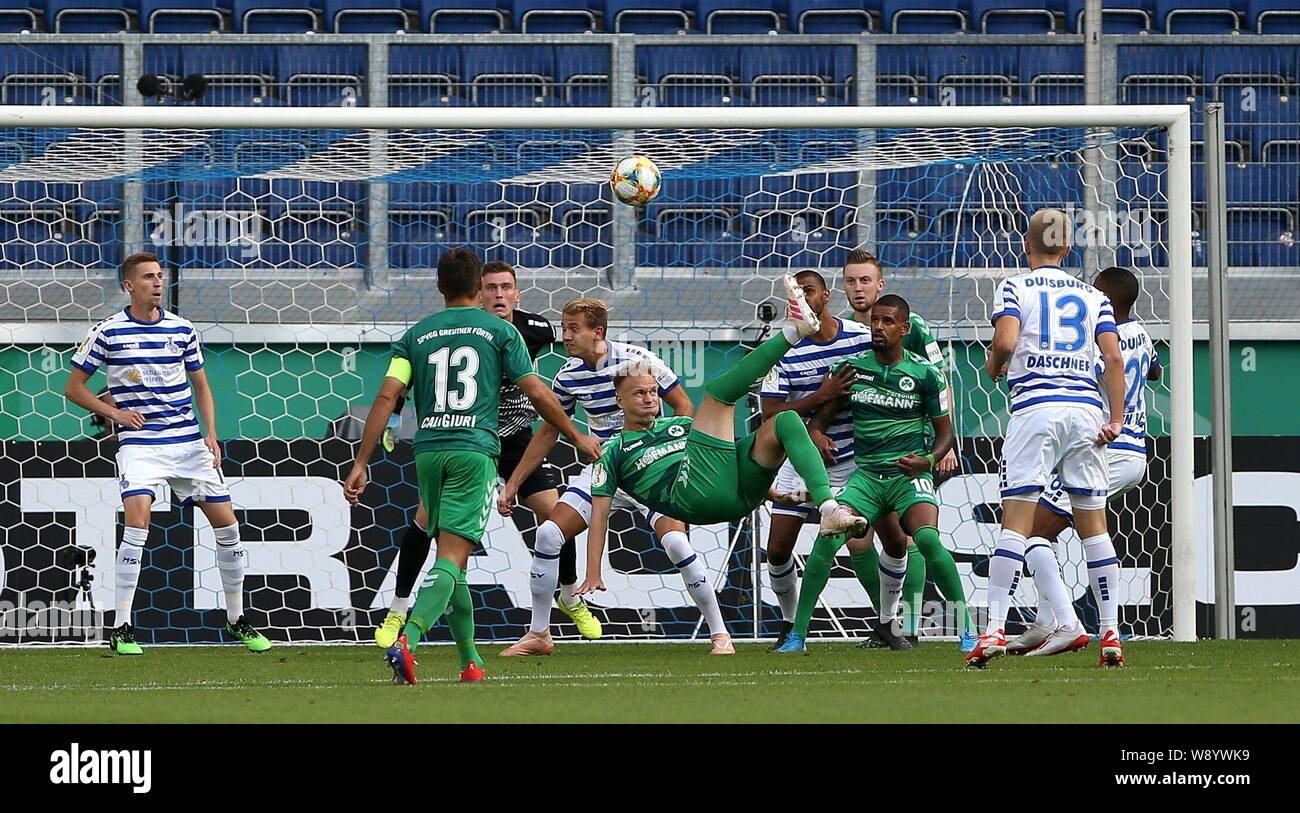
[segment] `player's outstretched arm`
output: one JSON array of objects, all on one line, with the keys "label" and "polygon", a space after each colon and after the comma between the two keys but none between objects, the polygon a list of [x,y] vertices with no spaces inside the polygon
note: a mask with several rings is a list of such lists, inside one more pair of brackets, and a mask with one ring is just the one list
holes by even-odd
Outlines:
[{"label": "player's outstretched arm", "polygon": [[582,584],[574,591],[578,595],[606,590],[602,577],[602,561],[608,527],[608,520],[612,505],[612,497],[593,494],[591,518],[587,536],[587,558],[586,577]]},{"label": "player's outstretched arm", "polygon": [[[601,444],[597,439],[579,432],[552,391],[535,374],[519,379],[516,383],[532,403],[543,420],[562,434],[572,443],[587,463],[599,458],[601,451]],[[534,463],[533,469],[540,463],[540,459]],[[521,462],[520,470],[524,469]]]},{"label": "player's outstretched arm", "polygon": [[994,333],[989,354],[986,361],[985,369],[990,378],[995,382],[999,381],[1004,373],[1005,369],[1015,350],[1018,342],[1020,330],[1020,317],[1015,315],[1005,315],[998,318],[995,324]]},{"label": "player's outstretched arm", "polygon": [[679,385],[674,387],[663,396],[663,400],[672,408],[674,417],[689,417],[694,415],[694,405],[685,391],[684,387]]},{"label": "player's outstretched arm", "polygon": [[1118,436],[1122,428],[1124,417],[1125,380],[1122,357],[1117,333],[1110,331],[1099,334],[1096,340],[1101,350],[1104,364],[1104,374],[1109,405],[1109,420],[1102,428],[1098,438],[1098,443],[1105,444],[1110,442]]},{"label": "player's outstretched arm", "polygon": [[518,491],[522,484],[544,460],[553,448],[559,437],[559,431],[549,423],[544,423],[530,440],[519,462],[515,467],[510,478],[505,483],[498,498],[497,507],[500,514],[504,516],[511,516]]},{"label": "player's outstretched arm", "polygon": [[204,443],[214,457],[214,468],[219,468],[221,462],[220,447],[217,439],[214,401],[211,388],[203,368],[189,373],[195,406],[198,410],[204,434]]},{"label": "player's outstretched arm", "polygon": [[89,376],[84,370],[73,368],[65,384],[64,394],[68,400],[88,411],[102,416],[122,426],[138,429],[145,424],[144,417],[136,411],[119,409],[95,396],[86,385]]},{"label": "player's outstretched arm", "polygon": [[408,383],[389,375],[384,379],[368,413],[364,427],[362,438],[358,446],[354,465],[344,484],[345,496],[351,505],[357,505],[360,497],[368,482],[367,468],[375,447],[387,424],[399,396]]}]

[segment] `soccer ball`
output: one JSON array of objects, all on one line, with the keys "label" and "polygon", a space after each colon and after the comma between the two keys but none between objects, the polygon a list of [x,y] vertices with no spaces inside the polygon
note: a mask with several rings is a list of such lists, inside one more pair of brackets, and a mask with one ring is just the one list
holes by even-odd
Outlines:
[{"label": "soccer ball", "polygon": [[660,190],[662,178],[660,171],[650,158],[634,154],[619,161],[611,174],[610,185],[616,197],[625,204],[634,205],[643,205],[653,199]]}]

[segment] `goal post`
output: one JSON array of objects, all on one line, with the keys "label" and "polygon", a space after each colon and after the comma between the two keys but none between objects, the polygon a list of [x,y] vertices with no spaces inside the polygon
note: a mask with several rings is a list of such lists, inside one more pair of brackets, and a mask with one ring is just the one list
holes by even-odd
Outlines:
[{"label": "goal post", "polygon": [[[345,257],[313,235],[316,221],[332,223],[346,184],[383,181],[388,208],[438,209],[419,220],[433,246],[454,235],[474,246],[479,233],[524,275],[538,267],[558,281],[542,292],[552,321],[565,296],[616,296],[609,336],[665,347],[689,334],[703,343],[699,364],[726,365],[763,326],[753,307],[774,297],[778,273],[810,267],[837,274],[844,250],[859,245],[863,234],[899,258],[896,291],[947,305],[946,313],[926,312],[955,364],[952,385],[970,418],[957,424],[962,437],[993,439],[1001,406],[992,387],[971,374],[969,360],[987,342],[988,282],[1018,267],[1019,214],[1032,205],[1069,202],[1082,183],[1110,186],[1098,199],[1150,205],[1167,212],[1159,253],[1144,260],[1157,282],[1168,346],[1167,461],[1167,563],[1159,554],[1171,621],[1138,620],[1131,634],[1195,640],[1196,562],[1193,527],[1192,141],[1188,106],[1093,106],[729,108],[297,108],[0,106],[0,210],[27,207],[31,183],[56,205],[94,209],[93,184],[129,180],[139,206],[165,206],[148,187],[162,180],[190,190],[178,202],[284,218],[312,217],[277,236],[279,251],[243,265],[250,279],[215,273],[213,253],[189,255],[187,270],[211,273],[200,313],[180,312],[200,325],[206,343],[252,341],[279,359],[276,371],[303,383],[300,391],[276,393],[276,377],[246,364],[231,382],[262,387],[237,427],[292,444],[327,416],[374,391],[348,353],[375,355],[407,325],[441,306],[427,272],[405,283],[397,266],[373,276],[363,249]],[[35,360],[39,347],[79,341],[92,317],[125,300],[79,303],[79,286],[114,270],[105,253],[75,260],[39,259],[64,237],[53,228],[33,238],[30,211],[8,236],[24,249],[1,271],[0,374],[60,393],[66,368],[5,372]],[[289,602],[268,612],[272,631],[287,640],[364,640],[378,601],[392,585],[374,573],[392,564],[388,553],[311,577],[329,585],[327,603],[309,610]],[[690,186],[673,208],[659,201],[667,226],[613,229],[588,219],[587,208],[618,206],[601,187],[616,152],[630,147],[659,161],[667,189]],[[760,629],[772,610],[758,602],[760,526],[748,527],[753,553],[742,551],[736,528],[721,530],[709,566],[736,575],[736,596],[726,619],[743,635]],[[673,232],[673,216],[701,223],[727,194],[739,199],[725,229],[737,229],[735,252],[654,253],[653,241]],[[10,398],[13,437],[35,442],[25,460],[67,448],[41,445],[75,440],[56,416],[40,417],[55,401]],[[326,488],[325,468],[253,465],[240,470],[263,473],[268,491]],[[626,636],[689,635],[698,618],[690,607],[652,625],[629,610],[619,623]],[[943,214],[932,225],[883,233],[878,224],[898,190],[927,212]],[[652,607],[681,584],[636,553],[629,580]],[[0,551],[17,557],[34,592],[55,558],[17,544],[18,529],[10,527]],[[523,604],[496,596],[489,610],[494,640],[519,626]],[[496,184],[498,199],[474,211],[457,185]],[[242,154],[230,143],[208,149],[208,133],[260,133]],[[325,378],[303,367],[328,348],[348,345]],[[58,528],[85,521],[58,512],[56,483],[41,500]],[[967,514],[990,501],[973,481],[959,485]],[[614,255],[636,263],[632,280],[609,280]],[[170,605],[155,617],[178,625],[206,623]],[[267,591],[293,592],[293,574],[266,575]],[[389,249],[400,239],[392,222],[374,227]],[[527,573],[527,556],[515,555],[493,566]],[[440,186],[422,197],[403,198],[402,184]],[[100,584],[112,582],[112,560],[100,556]],[[138,227],[127,218],[107,239],[120,240]],[[538,219],[491,219],[511,207]],[[988,466],[994,447],[976,445],[971,453]],[[238,299],[244,284],[259,288],[257,302]],[[846,630],[846,620],[831,610],[829,630]],[[281,179],[297,184],[294,199],[274,186]],[[539,236],[567,216],[558,238]],[[195,545],[194,569],[211,565]],[[476,145],[495,138],[504,145],[481,151]],[[384,521],[406,516],[392,503]],[[12,505],[12,516],[43,509]],[[185,631],[173,640],[210,640]],[[214,194],[203,183],[231,181]],[[211,586],[200,572],[192,589]],[[113,488],[94,485],[111,502]],[[638,280],[658,285],[653,297]],[[100,464],[94,477],[113,476]]]}]

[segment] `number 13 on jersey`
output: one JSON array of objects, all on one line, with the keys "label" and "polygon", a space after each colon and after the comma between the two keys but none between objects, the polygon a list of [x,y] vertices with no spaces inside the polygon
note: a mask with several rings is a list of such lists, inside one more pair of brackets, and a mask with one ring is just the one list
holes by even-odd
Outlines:
[{"label": "number 13 on jersey", "polygon": [[[477,399],[477,384],[475,377],[480,365],[479,353],[472,347],[463,346],[455,348],[443,347],[428,355],[427,363],[434,368],[434,412],[461,411],[469,409]],[[455,378],[455,390],[449,386],[453,369]]]}]

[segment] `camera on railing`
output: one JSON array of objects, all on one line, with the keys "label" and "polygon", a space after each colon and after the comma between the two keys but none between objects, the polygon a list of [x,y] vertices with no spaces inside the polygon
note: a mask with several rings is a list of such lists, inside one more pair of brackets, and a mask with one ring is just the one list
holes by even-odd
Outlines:
[{"label": "camera on railing", "polygon": [[192,102],[202,99],[208,87],[208,79],[201,74],[194,73],[185,77],[178,89],[167,79],[153,74],[142,75],[137,82],[137,90],[145,99],[156,98],[160,103],[170,97],[174,102]]}]

